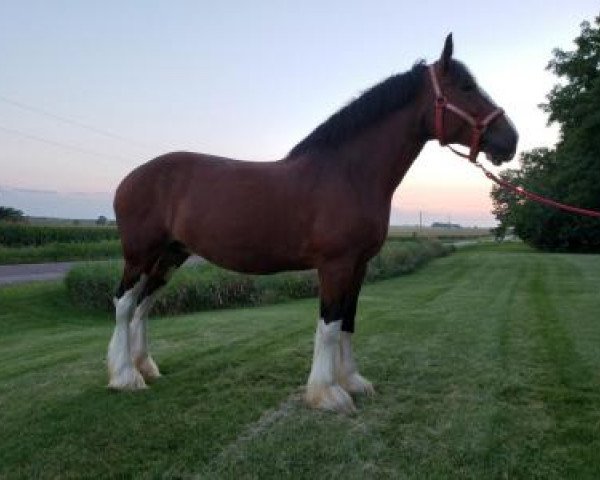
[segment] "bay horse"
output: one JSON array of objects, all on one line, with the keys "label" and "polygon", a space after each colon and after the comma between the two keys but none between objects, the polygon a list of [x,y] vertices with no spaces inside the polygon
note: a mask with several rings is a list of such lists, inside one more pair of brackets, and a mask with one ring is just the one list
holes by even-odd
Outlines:
[{"label": "bay horse", "polygon": [[446,39],[441,56],[432,66],[419,61],[407,72],[392,76],[371,88],[337,112],[293,148],[285,158],[272,162],[247,162],[198,153],[178,152],[162,155],[136,168],[123,180],[116,191],[114,206],[125,261],[122,279],[115,295],[116,325],[108,350],[109,388],[137,391],[161,374],[147,347],[147,317],[158,290],[192,252],[219,266],[243,273],[268,274],[285,270],[317,269],[320,285],[320,317],[317,322],[313,360],[304,398],[310,407],[349,413],[355,409],[350,394],[374,394],[373,385],[360,374],[352,352],[351,337],[354,331],[357,302],[368,260],[380,250],[387,236],[392,195],[427,141],[437,138],[441,144],[459,144],[469,147],[472,161],[482,151],[495,165],[514,158],[518,137],[515,127],[478,85],[464,64],[454,59],[451,33]]}]

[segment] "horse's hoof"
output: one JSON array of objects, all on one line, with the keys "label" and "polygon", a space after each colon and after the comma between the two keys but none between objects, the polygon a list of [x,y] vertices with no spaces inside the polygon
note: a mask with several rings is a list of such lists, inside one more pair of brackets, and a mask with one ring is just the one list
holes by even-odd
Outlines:
[{"label": "horse's hoof", "polygon": [[156,364],[151,356],[147,356],[143,358],[138,359],[134,362],[137,369],[140,373],[146,382],[151,382],[157,379],[161,376],[160,372]]},{"label": "horse's hoof", "polygon": [[134,391],[148,388],[140,372],[134,368],[122,369],[117,375],[111,376],[108,386],[111,389],[123,391]]},{"label": "horse's hoof", "polygon": [[361,375],[358,373],[354,373],[339,382],[342,386],[348,393],[362,395],[371,396],[375,395],[375,390],[371,382],[367,380]]},{"label": "horse's hoof", "polygon": [[353,413],[356,411],[352,398],[340,385],[335,384],[333,385],[308,385],[305,396],[306,403],[312,408],[329,411],[348,414]]}]

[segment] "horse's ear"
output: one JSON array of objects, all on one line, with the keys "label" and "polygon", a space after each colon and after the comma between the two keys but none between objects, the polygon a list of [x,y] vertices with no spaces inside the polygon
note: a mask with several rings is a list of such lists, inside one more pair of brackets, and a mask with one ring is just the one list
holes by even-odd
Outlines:
[{"label": "horse's ear", "polygon": [[440,59],[440,63],[444,72],[448,70],[453,53],[453,44],[452,33],[449,33],[446,38],[443,50]]}]

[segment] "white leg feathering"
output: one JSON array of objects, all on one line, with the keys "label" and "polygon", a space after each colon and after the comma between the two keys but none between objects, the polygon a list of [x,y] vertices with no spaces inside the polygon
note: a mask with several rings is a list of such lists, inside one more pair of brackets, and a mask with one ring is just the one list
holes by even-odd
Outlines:
[{"label": "white leg feathering", "polygon": [[108,349],[109,388],[120,390],[135,390],[142,389],[146,387],[145,381],[140,373],[135,367],[132,361],[130,345],[130,338],[129,321],[132,317],[137,299],[145,284],[145,277],[141,277],[143,278],[131,289],[125,292],[121,298],[115,300],[116,320],[116,324]]},{"label": "white leg feathering", "polygon": [[351,396],[336,382],[336,361],[339,357],[341,320],[336,321],[326,324],[323,319],[319,319],[316,331],[312,366],[306,389],[306,401],[312,408],[348,413],[354,412],[355,408]]},{"label": "white leg feathering", "polygon": [[155,297],[155,293],[144,299],[137,307],[134,312],[132,320],[130,324],[130,348],[132,359],[134,365],[142,375],[145,381],[153,381],[161,376],[158,368],[154,360],[149,353],[148,348],[148,315],[150,310],[154,303]]},{"label": "white leg feathering", "polygon": [[360,394],[373,395],[375,391],[372,384],[361,375],[359,374],[356,363],[353,356],[351,341],[352,333],[341,331],[339,355],[340,360],[337,365],[337,378],[340,385],[348,392],[354,394]]}]

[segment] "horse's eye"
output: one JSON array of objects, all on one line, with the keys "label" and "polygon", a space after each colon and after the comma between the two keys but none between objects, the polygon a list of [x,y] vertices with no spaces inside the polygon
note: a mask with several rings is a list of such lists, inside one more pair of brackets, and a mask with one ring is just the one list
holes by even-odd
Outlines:
[{"label": "horse's eye", "polygon": [[465,92],[473,92],[476,88],[475,84],[473,83],[466,83],[461,86],[461,90]]}]

